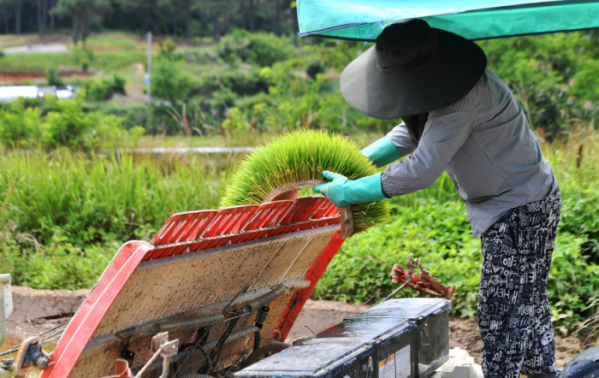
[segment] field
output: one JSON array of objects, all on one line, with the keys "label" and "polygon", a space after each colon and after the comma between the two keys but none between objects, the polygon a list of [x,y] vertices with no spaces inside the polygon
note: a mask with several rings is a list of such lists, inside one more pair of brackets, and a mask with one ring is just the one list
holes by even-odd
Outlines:
[{"label": "field", "polygon": [[[323,129],[349,136],[362,147],[377,139],[401,120],[379,121],[362,115],[346,105],[337,88],[341,68],[367,46],[346,42],[310,41],[295,49],[287,38],[261,33],[250,35],[241,32],[226,36],[217,44],[203,43],[198,47],[164,40],[154,48],[153,105],[145,105],[143,81],[146,48],[143,39],[122,33],[92,34],[85,49],[73,45],[69,54],[7,55],[0,59],[0,73],[58,71],[58,78],[86,89],[83,97],[70,102],[47,99],[0,106],[0,272],[11,272],[16,284],[38,288],[91,288],[120,245],[130,239],[149,240],[173,212],[216,208],[243,155],[152,155],[117,152],[118,147],[259,146],[272,137],[298,128]],[[599,134],[596,127],[596,86],[585,67],[595,67],[599,59],[598,43],[581,32],[540,37],[481,42],[489,57],[489,66],[503,77],[517,95],[558,178],[563,197],[563,211],[549,283],[552,316],[561,335],[573,334],[586,319],[597,313],[599,283]],[[316,288],[314,298],[372,304],[392,291],[389,274],[394,263],[404,264],[408,253],[413,252],[442,284],[457,286],[456,316],[471,317],[476,314],[477,290],[480,277],[480,241],[472,237],[465,209],[450,179],[444,175],[430,189],[390,200],[391,216],[387,221],[347,241]],[[533,51],[562,51],[558,65],[552,65],[548,56]],[[69,70],[92,73],[90,78],[69,78],[60,75]],[[2,47],[22,42],[0,39]],[[579,334],[593,337],[591,326]],[[510,52],[518,45],[521,55]]]},{"label": "field", "polygon": [[[91,287],[122,242],[132,239],[149,240],[171,213],[187,210],[217,208],[219,200],[239,159],[231,156],[203,157],[196,155],[173,156],[89,155],[61,149],[49,155],[5,153],[1,161],[0,191],[4,198],[1,217],[3,243],[0,270],[11,272],[17,284],[40,288],[82,288]],[[425,266],[445,285],[457,285],[458,291],[455,308],[461,316],[475,315],[481,256],[479,241],[471,236],[465,209],[448,177],[442,176],[434,186],[424,191],[391,200],[392,215],[387,222],[347,241],[316,289],[315,296],[320,299],[336,299],[351,302],[374,302],[393,290],[388,274],[394,263],[403,263],[409,251],[422,258]],[[599,133],[584,128],[565,141],[543,144],[545,154],[556,172],[564,198],[563,212],[550,281],[550,296],[555,319],[561,323],[563,334],[573,329],[595,309],[586,310],[588,303],[599,289],[599,255],[596,240],[599,230],[596,214],[599,192],[596,178],[599,170]]]}]

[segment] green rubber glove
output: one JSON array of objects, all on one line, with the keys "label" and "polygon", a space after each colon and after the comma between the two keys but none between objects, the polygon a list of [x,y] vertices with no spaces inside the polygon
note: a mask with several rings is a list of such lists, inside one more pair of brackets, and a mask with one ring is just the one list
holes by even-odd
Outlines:
[{"label": "green rubber glove", "polygon": [[381,180],[381,173],[375,175],[369,176],[356,180],[350,180],[343,175],[327,171],[323,171],[323,176],[333,181],[313,188],[315,192],[323,194],[334,204],[338,207],[342,207],[352,204],[377,201],[388,198],[382,193]]},{"label": "green rubber glove", "polygon": [[399,152],[389,137],[385,136],[366,147],[361,151],[362,155],[366,156],[376,167],[381,167],[386,165],[400,158]]}]

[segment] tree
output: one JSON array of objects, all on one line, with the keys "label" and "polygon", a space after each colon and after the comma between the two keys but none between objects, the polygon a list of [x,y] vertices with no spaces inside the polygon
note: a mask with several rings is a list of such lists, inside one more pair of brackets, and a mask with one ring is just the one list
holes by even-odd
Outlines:
[{"label": "tree", "polygon": [[116,3],[120,5],[125,12],[130,13],[138,13],[143,14],[143,31],[146,32],[151,30],[152,20],[154,12],[158,5],[156,0],[116,0]]},{"label": "tree", "polygon": [[46,30],[46,23],[48,11],[48,0],[37,0],[37,10],[38,28],[38,32],[41,36]]},{"label": "tree", "polygon": [[183,4],[184,22],[184,35],[185,39],[188,39],[189,37],[190,14],[191,12],[191,0],[183,0]]},{"label": "tree", "polygon": [[54,12],[55,6],[55,0],[50,0],[50,16],[51,22],[50,20],[51,26],[51,33],[54,33],[55,31],[55,10]]},{"label": "tree", "polygon": [[153,97],[169,100],[171,104],[175,105],[182,101],[186,100],[188,96],[195,84],[195,80],[192,74],[187,71],[183,57],[179,54],[175,52],[176,44],[171,40],[166,40],[159,44],[159,52],[153,68],[151,92]]},{"label": "tree", "polygon": [[176,37],[178,34],[178,16],[180,5],[180,1],[178,0],[170,0],[170,4],[172,8],[173,13],[172,24],[172,35]]},{"label": "tree", "polygon": [[70,17],[73,23],[72,36],[73,42],[76,44],[80,38],[84,46],[85,45],[85,41],[90,32],[90,28],[96,25],[100,25],[104,15],[110,10],[110,0],[58,0],[55,11],[57,15]]},{"label": "tree", "polygon": [[0,6],[1,6],[4,28],[4,32],[5,34],[9,34],[9,18],[11,17],[12,13],[10,8],[9,7],[9,3],[11,3],[11,0],[0,0]]},{"label": "tree", "polygon": [[276,10],[273,25],[274,23],[273,32],[274,34],[278,35],[282,34],[280,32],[280,22],[281,14],[282,0],[275,0],[275,8]]},{"label": "tree", "polygon": [[249,0],[249,29],[251,33],[254,33],[255,29],[255,17],[254,0]]},{"label": "tree", "polygon": [[220,40],[221,34],[221,20],[227,16],[229,16],[233,13],[235,9],[233,1],[229,0],[213,0],[209,1],[201,1],[196,3],[196,8],[201,5],[201,10],[204,11],[210,15],[209,18],[212,19],[213,25],[213,39],[216,41]]},{"label": "tree", "polygon": [[240,13],[241,29],[246,29],[245,22],[245,12],[246,14],[245,5],[245,0],[240,0]]},{"label": "tree", "polygon": [[[162,16],[162,20],[164,20],[167,25],[170,21],[171,27],[165,27],[171,32],[166,32],[176,37],[178,35],[179,29],[180,16],[182,5],[182,0],[157,0],[156,7],[157,14],[159,17]],[[167,14],[171,13],[170,14],[170,20]],[[165,28],[162,28],[158,30],[164,30]]]},{"label": "tree", "polygon": [[16,34],[20,35],[21,33],[22,4],[22,0],[16,0],[15,15],[15,29]]}]

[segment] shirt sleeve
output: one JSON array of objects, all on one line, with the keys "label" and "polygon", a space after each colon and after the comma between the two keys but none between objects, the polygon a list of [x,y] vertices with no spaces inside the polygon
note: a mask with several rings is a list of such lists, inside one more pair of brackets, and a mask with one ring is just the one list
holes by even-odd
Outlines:
[{"label": "shirt sleeve", "polygon": [[393,128],[386,136],[391,140],[398,150],[401,157],[406,156],[412,153],[416,149],[417,145],[411,138],[405,124],[401,122],[401,124]]},{"label": "shirt sleeve", "polygon": [[[389,166],[381,175],[381,182],[383,193],[388,197],[403,195],[417,191],[432,186],[445,169],[454,155],[465,142],[472,130],[476,122],[476,116],[474,108],[468,95],[456,103],[440,109],[430,112],[423,134],[412,156],[408,157]],[[396,130],[399,126],[392,130],[392,134]]]}]

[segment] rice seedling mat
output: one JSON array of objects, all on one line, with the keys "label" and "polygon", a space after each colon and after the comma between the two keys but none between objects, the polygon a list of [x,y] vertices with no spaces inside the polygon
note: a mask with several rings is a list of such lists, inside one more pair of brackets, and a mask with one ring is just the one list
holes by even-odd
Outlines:
[{"label": "rice seedling mat", "polygon": [[[314,186],[324,183],[322,171],[332,171],[343,175],[352,180],[376,174],[378,170],[360,151],[356,143],[343,136],[316,130],[298,130],[274,138],[263,147],[250,154],[238,168],[221,201],[221,206],[231,206],[260,204],[289,190]],[[353,204],[345,209],[344,219],[349,221],[343,228],[345,237],[365,230],[379,223],[387,217],[389,211],[383,201]]]},{"label": "rice seedling mat", "polygon": [[[152,335],[146,333],[158,322],[195,318],[220,313],[231,302],[230,310],[240,308],[278,285],[283,285],[284,293],[269,303],[270,311],[261,333],[265,343],[274,340],[283,341],[317,282],[344,240],[340,235],[340,210],[323,197],[307,197],[298,199],[231,207],[214,210],[186,212],[172,215],[150,243],[141,241],[128,242],[121,247],[69,324],[52,357],[51,365],[42,372],[41,378],[101,377],[113,374],[115,359],[128,356],[134,369],[144,365],[151,355],[150,343]],[[225,344],[218,359],[218,370],[237,362],[242,352],[253,346],[253,334],[249,333]],[[169,339],[179,339],[179,345],[191,342],[195,329],[170,331]],[[189,358],[180,373],[196,372],[204,362],[202,355],[198,354]],[[256,312],[240,317],[232,333],[254,326]],[[219,339],[229,322],[211,326],[207,342]],[[225,318],[234,316],[225,311]],[[143,374],[149,378],[153,372]]]}]

